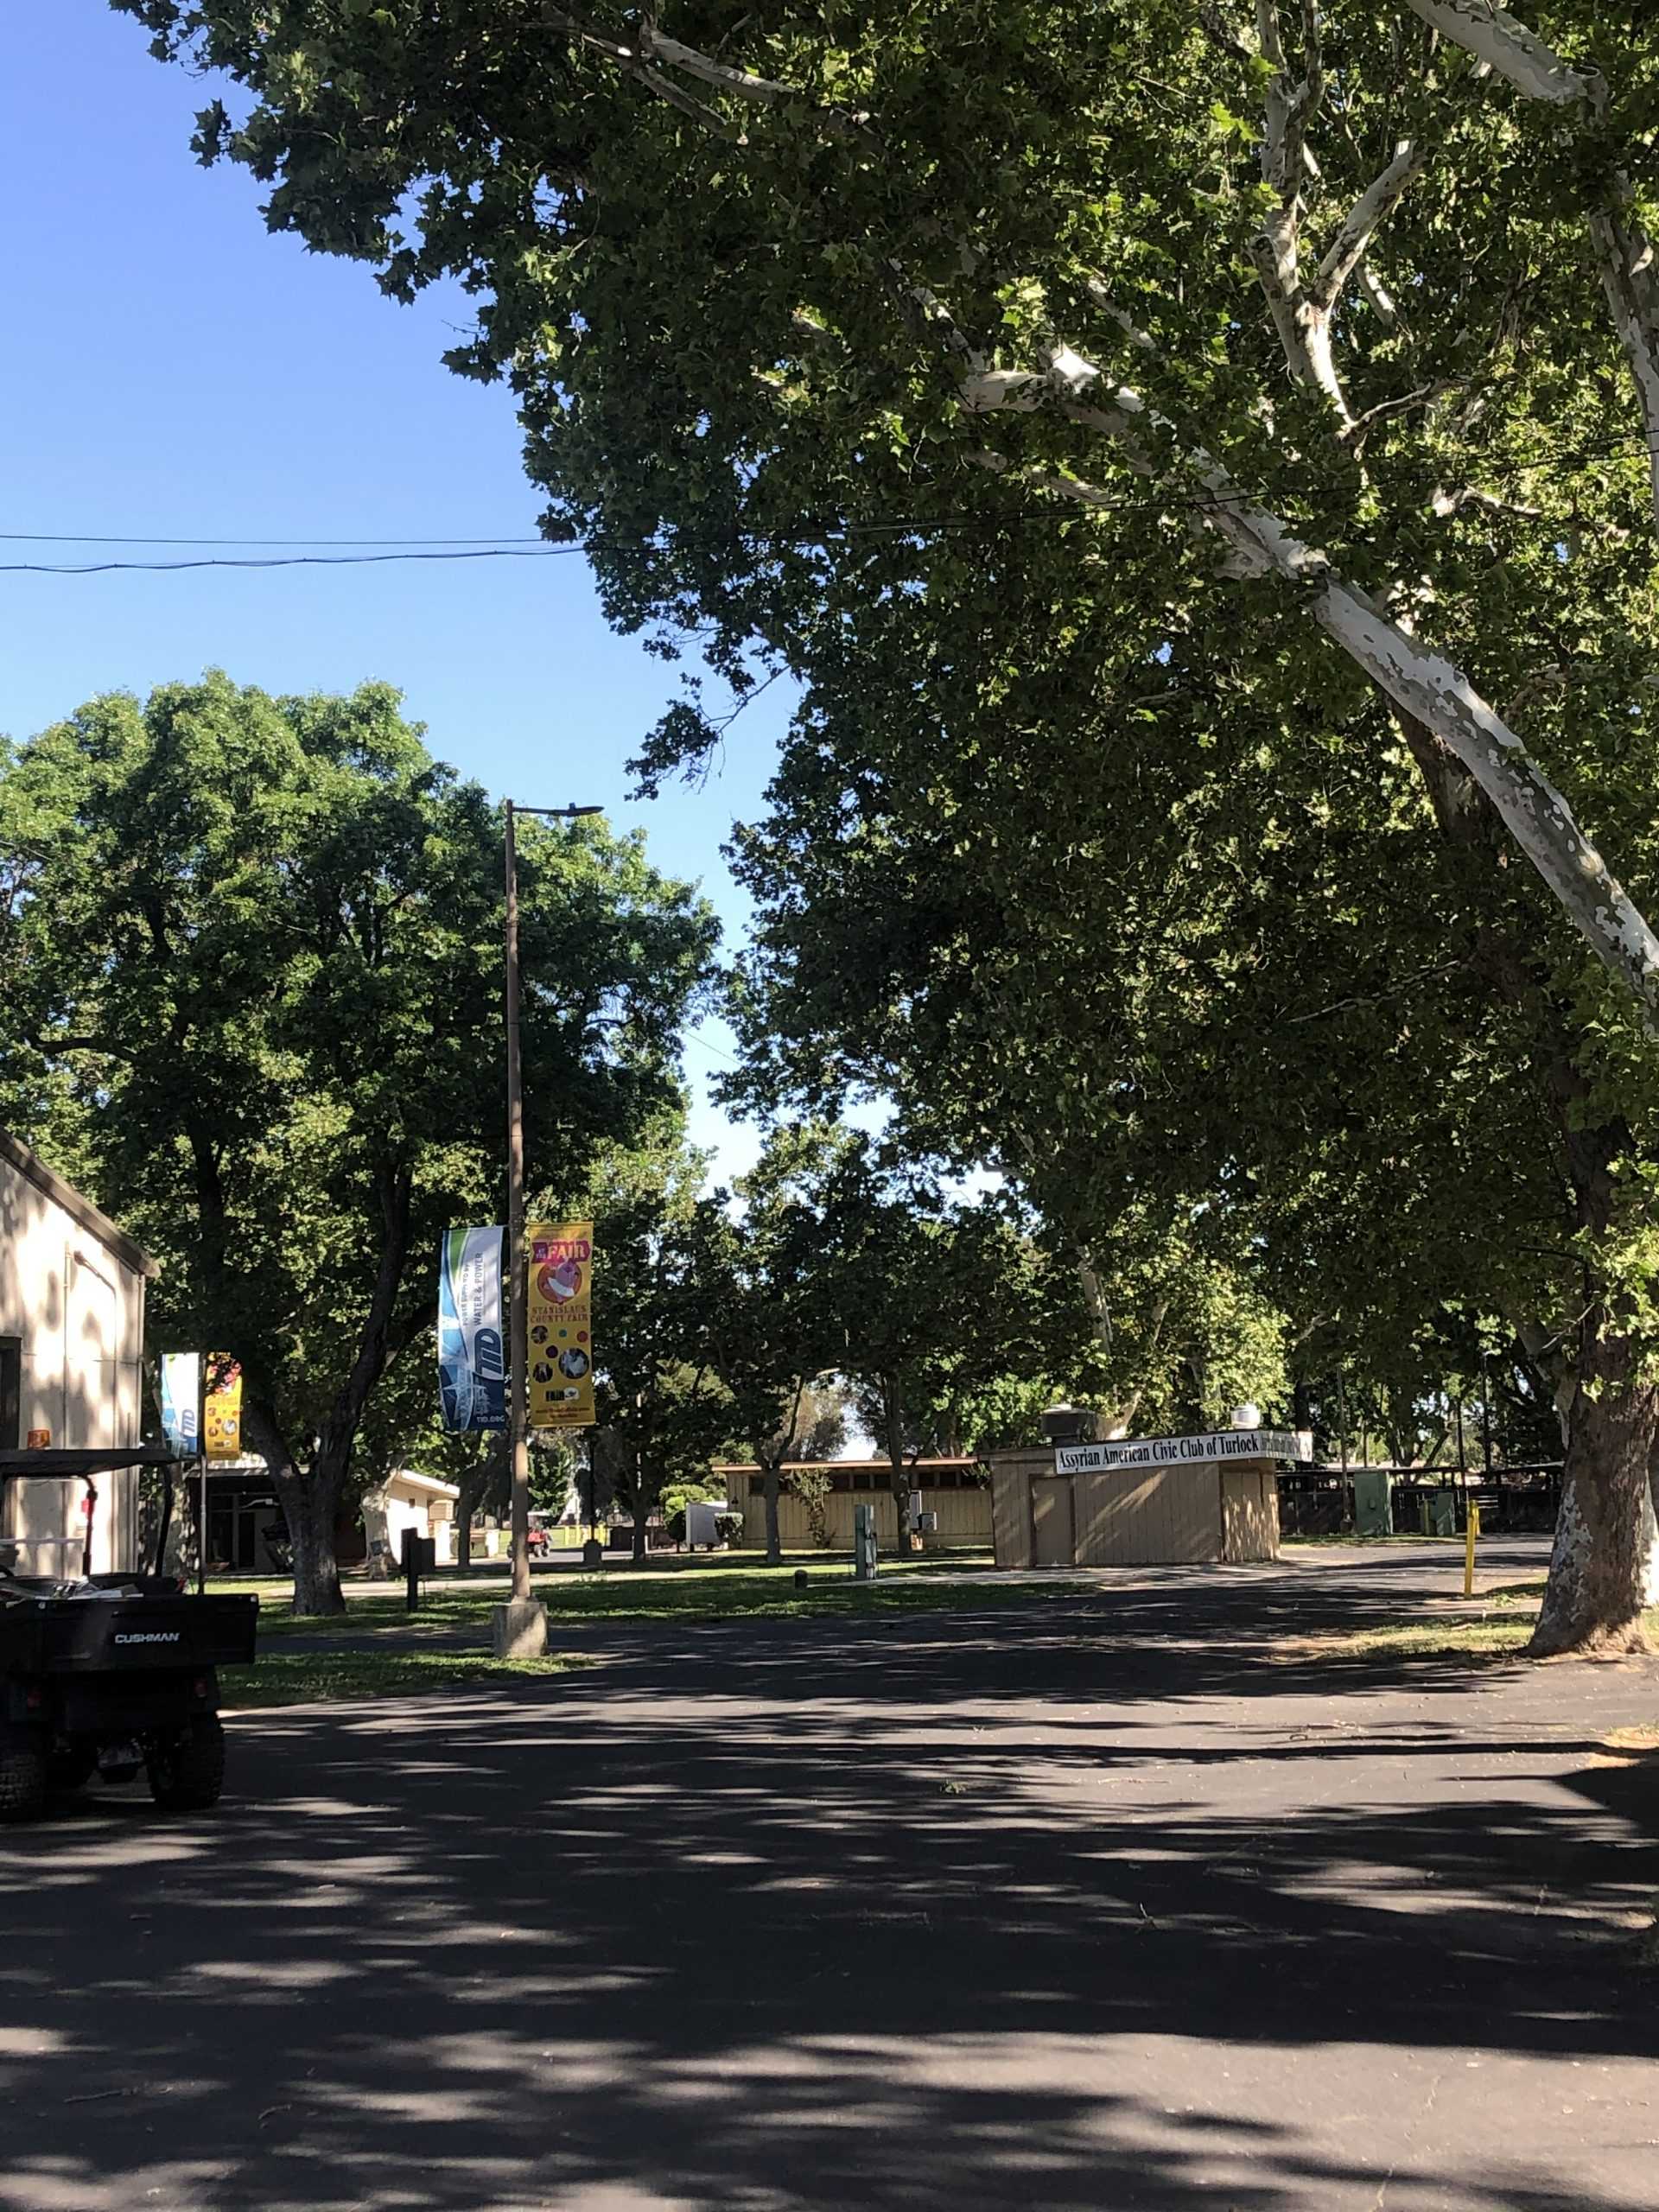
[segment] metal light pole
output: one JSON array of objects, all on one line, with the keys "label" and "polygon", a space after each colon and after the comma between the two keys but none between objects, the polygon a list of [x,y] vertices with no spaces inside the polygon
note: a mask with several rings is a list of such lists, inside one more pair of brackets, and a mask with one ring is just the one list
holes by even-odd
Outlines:
[{"label": "metal light pole", "polygon": [[530,1490],[527,1425],[528,1353],[524,1158],[520,1019],[520,979],[515,822],[518,814],[566,820],[600,814],[603,809],[594,805],[553,808],[519,806],[509,800],[505,804],[505,943],[509,1325],[507,1394],[512,1468],[511,1544],[512,1599],[516,1602],[530,1600],[529,1528]]}]

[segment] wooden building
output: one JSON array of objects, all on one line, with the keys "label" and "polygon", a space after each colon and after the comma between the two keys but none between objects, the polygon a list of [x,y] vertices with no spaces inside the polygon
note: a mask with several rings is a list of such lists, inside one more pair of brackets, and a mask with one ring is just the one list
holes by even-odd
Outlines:
[{"label": "wooden building", "polygon": [[[853,1544],[853,1508],[861,1502],[874,1507],[878,1544],[886,1550],[897,1543],[898,1526],[890,1463],[885,1459],[785,1465],[779,1502],[780,1535],[785,1551],[809,1551],[816,1548],[806,1504],[791,1486],[791,1475],[803,1471],[829,1478],[830,1486],[823,1502],[829,1548],[845,1551]],[[911,1491],[918,1497],[921,1513],[938,1516],[924,1541],[929,1548],[982,1548],[991,1542],[991,1494],[982,1463],[965,1457],[922,1459],[907,1470]],[[765,1548],[764,1478],[754,1463],[715,1465],[713,1474],[728,1484],[728,1495],[743,1510],[742,1541],[745,1548]]]},{"label": "wooden building", "polygon": [[1140,1439],[990,1453],[993,1543],[998,1567],[1021,1567],[1248,1562],[1276,1558],[1279,1539],[1276,1468],[1281,1459],[1306,1456],[1301,1439],[1283,1432],[1233,1430],[1181,1438]]},{"label": "wooden building", "polygon": [[[0,1448],[109,1449],[137,1445],[141,1435],[145,1294],[157,1267],[138,1245],[20,1140],[0,1129]],[[96,1491],[90,1549],[94,1573],[132,1564],[137,1541],[138,1471],[130,1467],[99,1474],[88,1483],[22,1476],[0,1484],[0,1542],[20,1572],[48,1575],[79,1572],[85,1544],[86,1500]]]}]

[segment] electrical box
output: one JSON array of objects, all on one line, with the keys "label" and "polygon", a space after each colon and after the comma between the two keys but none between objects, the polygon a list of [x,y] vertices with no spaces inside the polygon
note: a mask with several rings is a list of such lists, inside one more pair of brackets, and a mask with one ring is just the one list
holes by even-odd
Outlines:
[{"label": "electrical box", "polygon": [[1352,1472],[1355,1503],[1356,1532],[1359,1535],[1385,1536],[1393,1533],[1392,1508],[1392,1477],[1387,1470],[1363,1467]]}]

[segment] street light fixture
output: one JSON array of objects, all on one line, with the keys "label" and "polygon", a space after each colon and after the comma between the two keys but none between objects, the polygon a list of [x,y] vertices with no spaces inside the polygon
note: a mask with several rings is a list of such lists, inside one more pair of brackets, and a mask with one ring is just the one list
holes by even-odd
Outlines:
[{"label": "street light fixture", "polygon": [[598,815],[605,810],[596,805],[572,805],[558,808],[517,805],[510,800],[505,804],[505,992],[509,1278],[508,1429],[512,1459],[512,1607],[498,1611],[497,1645],[518,1650],[526,1633],[537,1649],[545,1643],[545,1615],[538,1607],[534,1623],[520,1613],[518,1623],[500,1619],[501,1613],[515,1614],[531,1601],[528,1543],[530,1496],[526,1400],[528,1356],[524,1160],[520,1017],[520,984],[515,822],[518,815],[564,821]]}]

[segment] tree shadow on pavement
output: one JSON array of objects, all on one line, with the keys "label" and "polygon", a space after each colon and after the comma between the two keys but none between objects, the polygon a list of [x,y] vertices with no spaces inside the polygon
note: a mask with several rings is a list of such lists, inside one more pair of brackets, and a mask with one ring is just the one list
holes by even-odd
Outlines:
[{"label": "tree shadow on pavement", "polygon": [[1634,1928],[1656,1885],[1659,1761],[1598,1764],[1597,1732],[1658,1700],[1650,1672],[1268,1662],[1260,1607],[1159,1633],[1154,1591],[1132,1637],[1078,1612],[785,1623],[750,1635],[614,1642],[605,1668],[507,1693],[262,1715],[232,1725],[235,1797],[213,1820],[169,1824],[114,1792],[4,1841],[0,2206],[453,2212],[499,2207],[1052,2212],[1624,2212],[1649,2201],[1656,1986],[1633,1966]]}]

